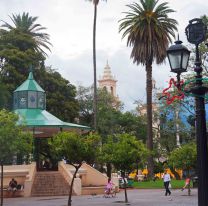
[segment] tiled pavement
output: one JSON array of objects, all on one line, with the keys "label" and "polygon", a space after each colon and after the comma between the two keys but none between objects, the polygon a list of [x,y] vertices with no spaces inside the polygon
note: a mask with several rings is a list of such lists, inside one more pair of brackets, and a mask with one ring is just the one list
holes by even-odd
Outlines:
[{"label": "tiled pavement", "polygon": [[[197,206],[197,190],[195,189],[191,191],[191,196],[187,196],[187,190],[183,191],[177,190],[172,190],[171,196],[164,196],[164,190],[156,190],[142,189],[138,190],[134,189],[135,190],[129,190],[127,191],[129,203],[126,205],[138,206]],[[59,197],[48,197],[16,198],[4,199],[4,206],[66,206],[68,200],[67,196],[63,196]],[[122,191],[114,198],[105,198],[101,195],[91,196],[88,195],[84,196],[72,196],[72,206],[121,206],[125,205],[124,200],[124,192]]]}]

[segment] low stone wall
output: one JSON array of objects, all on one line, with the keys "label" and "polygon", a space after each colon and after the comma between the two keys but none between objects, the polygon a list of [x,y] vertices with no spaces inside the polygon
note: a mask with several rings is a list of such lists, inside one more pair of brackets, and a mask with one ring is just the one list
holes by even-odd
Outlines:
[{"label": "low stone wall", "polygon": [[[63,162],[59,162],[58,169],[59,167],[59,171],[68,183],[70,186],[73,176],[73,175],[66,164],[62,161]],[[74,179],[73,190],[73,195],[81,195],[81,181],[79,177]]]},{"label": "low stone wall", "polygon": [[[34,162],[28,165],[11,165],[7,166],[7,165],[3,167],[3,184],[4,192],[3,190],[4,197],[19,197],[26,196],[26,197],[30,196],[31,192],[32,184],[33,184],[34,174],[36,170],[36,163]],[[7,191],[7,189],[12,178],[14,178],[17,182],[17,184],[19,184],[23,186],[23,190],[18,190],[14,192],[10,191]]]},{"label": "low stone wall", "polygon": [[24,190],[20,190],[14,191],[3,190],[3,197],[6,198],[11,198],[20,197],[24,197]]},{"label": "low stone wall", "polygon": [[84,176],[83,174],[82,181],[82,185],[87,187],[88,186],[106,186],[108,179],[108,177],[97,170],[89,165],[85,163],[84,163],[81,168],[85,170],[86,170],[86,174]]},{"label": "low stone wall", "polygon": [[7,166],[4,166],[3,169],[3,186],[4,188],[8,187],[9,183],[13,177],[14,179],[15,177],[15,181],[16,180],[18,184],[24,185],[25,179],[26,181],[26,177],[29,173],[30,167],[30,165],[11,165]]}]

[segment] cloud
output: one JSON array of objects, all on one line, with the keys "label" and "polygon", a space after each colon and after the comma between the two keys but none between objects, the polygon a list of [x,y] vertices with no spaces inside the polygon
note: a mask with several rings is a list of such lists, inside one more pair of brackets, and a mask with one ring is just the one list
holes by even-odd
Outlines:
[{"label": "cloud", "polygon": [[[82,84],[84,86],[92,85],[93,81],[92,46],[93,10],[93,6],[92,2],[81,0],[44,0],[40,1],[34,0],[1,0],[0,5],[1,19],[11,23],[8,16],[13,13],[18,14],[24,12],[28,12],[33,16],[39,16],[37,22],[48,28],[46,32],[51,35],[51,41],[53,45],[52,52],[45,63],[57,69],[61,74],[72,83],[76,85]],[[121,34],[118,33],[119,25],[118,21],[126,15],[123,12],[130,10],[126,5],[136,1],[134,0],[112,0],[108,1],[100,1],[98,6],[97,21],[97,35],[96,39],[97,55],[97,76],[102,75],[104,67],[108,58],[108,60],[113,73],[118,81],[117,84],[117,92],[120,98],[125,104],[125,109],[130,110],[135,108],[134,101],[140,99],[145,101],[146,95],[145,87],[146,79],[145,68],[140,65],[138,66],[132,63],[130,56],[131,48],[126,48],[126,39],[121,40]],[[184,31],[190,19],[195,18],[207,13],[208,9],[208,2],[201,0],[196,1],[192,0],[185,1],[177,0],[168,1],[169,6],[177,11],[170,16],[179,22],[178,30],[182,41],[187,45],[186,37]],[[153,76],[157,83],[158,87],[165,88],[170,75],[175,76],[170,73],[169,64],[168,63],[161,65],[153,65]]]}]

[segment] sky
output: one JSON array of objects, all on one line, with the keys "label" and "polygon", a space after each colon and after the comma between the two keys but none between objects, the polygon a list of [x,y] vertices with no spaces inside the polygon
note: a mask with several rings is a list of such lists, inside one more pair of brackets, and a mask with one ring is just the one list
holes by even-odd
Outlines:
[{"label": "sky", "polygon": [[[28,11],[31,16],[39,16],[36,22],[47,28],[46,33],[50,34],[50,41],[53,46],[48,54],[46,61],[46,65],[55,69],[66,79],[76,86],[91,86],[93,83],[93,68],[92,45],[93,35],[92,31],[93,27],[93,4],[86,0],[0,0],[0,19],[12,24],[9,15],[16,14],[21,14]],[[97,35],[96,39],[97,57],[97,80],[102,76],[104,68],[108,60],[112,73],[118,81],[117,84],[117,93],[120,99],[124,104],[124,110],[129,111],[134,110],[136,106],[134,102],[138,100],[145,102],[146,98],[145,86],[146,82],[145,66],[133,64],[130,58],[131,48],[126,47],[126,39],[122,39],[122,34],[118,32],[119,26],[118,21],[125,16],[124,12],[129,10],[126,5],[135,2],[140,2],[137,0],[112,0],[104,1],[100,0],[98,7],[97,22]],[[184,45],[188,45],[185,34],[185,28],[191,19],[198,18],[204,14],[208,15],[208,1],[200,0],[165,0],[169,3],[169,7],[177,11],[169,16],[175,19],[179,22],[178,28],[178,32]],[[156,81],[156,87],[162,89],[168,87],[168,81],[173,74],[170,73],[170,68],[167,59],[165,64],[159,65],[153,64],[153,77]],[[163,0],[158,1],[163,2]]]}]

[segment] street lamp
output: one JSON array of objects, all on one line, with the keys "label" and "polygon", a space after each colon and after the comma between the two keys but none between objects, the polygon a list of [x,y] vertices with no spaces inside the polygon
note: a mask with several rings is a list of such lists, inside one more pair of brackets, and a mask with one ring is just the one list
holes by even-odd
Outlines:
[{"label": "street lamp", "polygon": [[[190,43],[195,44],[196,49],[195,66],[194,71],[196,72],[195,81],[195,85],[191,88],[189,92],[191,92],[195,97],[196,119],[196,128],[197,150],[197,161],[198,183],[198,206],[208,206],[208,155],[207,146],[206,125],[206,121],[205,104],[204,97],[206,92],[208,91],[207,87],[203,86],[202,77],[202,72],[201,61],[199,53],[199,44],[205,40],[206,34],[206,27],[203,23],[201,19],[193,19],[189,21],[189,25],[186,28],[186,32],[187,38]],[[171,68],[171,71],[177,73],[177,77],[180,81],[180,73],[185,72],[188,64],[188,51],[183,47],[179,41],[175,45],[170,47],[167,51],[168,56]],[[181,49],[177,49],[180,44]],[[180,86],[180,82],[178,85]]]},{"label": "street lamp", "polygon": [[168,48],[167,53],[167,54],[171,69],[171,72],[177,73],[177,85],[180,90],[180,77],[181,73],[186,72],[187,70],[188,63],[190,54],[190,52],[183,44],[182,46],[182,41],[179,40],[179,37],[177,41],[175,41],[175,45],[172,45]]}]

